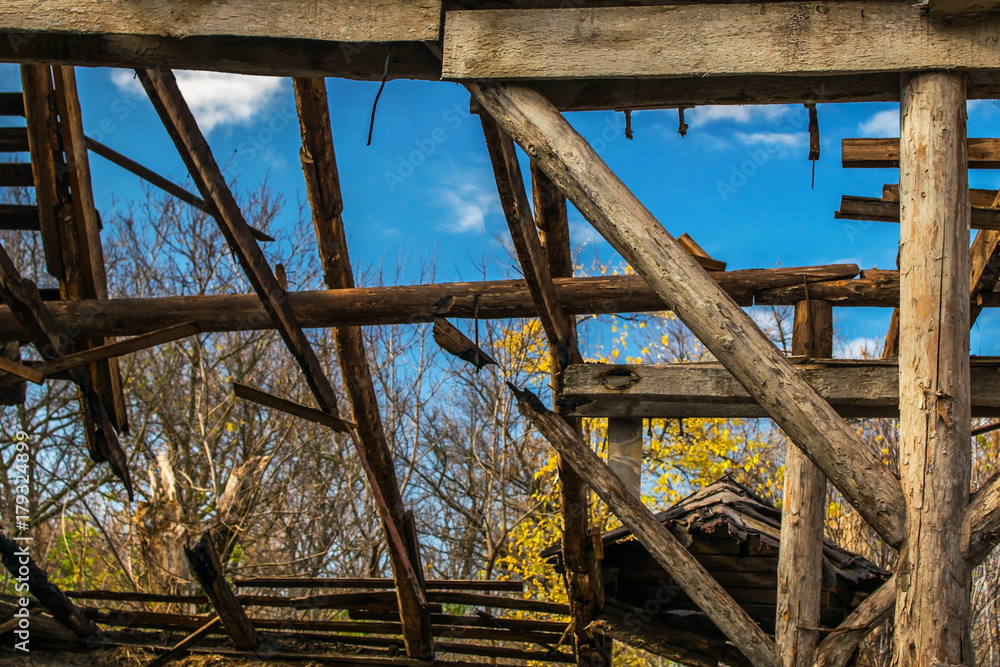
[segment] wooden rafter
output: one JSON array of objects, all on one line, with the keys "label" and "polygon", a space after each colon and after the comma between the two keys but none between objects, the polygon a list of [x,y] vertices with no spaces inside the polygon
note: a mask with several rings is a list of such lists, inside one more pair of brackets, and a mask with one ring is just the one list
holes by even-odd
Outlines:
[{"label": "wooden rafter", "polygon": [[[383,496],[387,511],[382,517],[387,528],[405,536],[406,553],[393,548],[389,552],[394,576],[407,651],[410,657],[434,658],[434,644],[415,531],[407,531],[406,513],[380,411],[361,331],[359,327],[336,327],[333,332],[338,357],[360,444]],[[355,287],[342,216],[343,206],[328,107],[326,86],[324,80],[297,78],[293,81],[303,144],[300,154],[326,286],[330,289],[350,289]]]},{"label": "wooden rafter", "polygon": [[259,641],[256,629],[224,576],[222,566],[210,532],[205,532],[193,547],[185,547],[185,552],[192,571],[203,589],[226,631],[238,649],[249,650],[255,648]]},{"label": "wooden rafter", "polygon": [[676,314],[754,396],[766,411],[807,454],[889,544],[899,545],[905,523],[904,502],[899,482],[860,439],[855,431],[816,393],[738,305],[725,295],[691,256],[686,253],[549,102],[528,88],[503,84],[466,84],[473,96],[539,164],[581,212],[672,308]]},{"label": "wooden rafter", "polygon": [[[335,417],[339,415],[336,393],[291,307],[286,294],[275,277],[239,208],[209,147],[181,93],[172,72],[139,70],[138,75],[206,203],[211,207],[222,232],[248,278],[272,322],[300,367],[308,385],[321,410]],[[385,480],[374,472],[368,449],[356,446],[355,450],[363,465],[377,509],[387,530],[389,551],[413,581],[417,579],[384,494],[392,491],[392,487],[384,488]],[[419,600],[423,601],[422,593],[418,588],[415,592]]]},{"label": "wooden rafter", "polygon": [[[899,168],[900,143],[898,138],[844,138],[842,142],[842,167],[847,168]],[[970,138],[968,140],[968,168],[973,169],[1000,169],[1000,138]]]}]

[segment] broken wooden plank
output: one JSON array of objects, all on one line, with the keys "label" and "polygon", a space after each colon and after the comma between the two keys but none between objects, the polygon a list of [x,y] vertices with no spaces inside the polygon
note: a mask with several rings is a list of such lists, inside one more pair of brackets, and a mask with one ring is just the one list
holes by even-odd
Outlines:
[{"label": "broken wooden plank", "polygon": [[434,317],[433,336],[435,341],[443,350],[464,361],[471,364],[478,370],[490,364],[497,365],[496,361],[476,344],[447,320],[441,317]]},{"label": "broken wooden plank", "polygon": [[921,8],[902,3],[882,1],[836,2],[790,2],[768,6],[766,12],[751,4],[694,4],[659,7],[615,7],[562,9],[449,11],[445,16],[443,78],[447,80],[502,80],[598,78],[636,78],[737,75],[796,75],[894,72],[931,69],[1000,70],[1000,53],[992,42],[1000,36],[1000,18],[987,16],[975,22],[952,24],[928,18]]},{"label": "broken wooden plank", "polygon": [[354,425],[347,421],[329,414],[323,411],[284,399],[243,384],[232,382],[234,396],[310,421],[323,425],[337,432],[347,433]]},{"label": "broken wooden plank", "polygon": [[634,534],[698,606],[756,667],[769,667],[776,664],[775,644],[705,570],[639,499],[630,494],[622,482],[563,419],[547,410],[534,394],[509,385],[517,398],[519,410],[587,482],[594,492],[606,502],[611,510]]},{"label": "broken wooden plank", "polygon": [[4,357],[0,357],[0,371],[8,374],[12,376],[10,382],[0,386],[7,386],[15,384],[21,379],[25,379],[37,384],[42,384],[45,375],[37,369],[11,360]]},{"label": "broken wooden plank", "polygon": [[677,237],[677,242],[682,248],[696,259],[700,265],[708,271],[726,271],[726,262],[722,262],[713,258],[698,244],[691,238],[689,234],[685,233]]},{"label": "broken wooden plank", "polygon": [[185,552],[192,571],[211,603],[222,624],[236,647],[243,650],[250,650],[256,647],[258,643],[257,631],[223,575],[223,569],[211,538],[210,532],[205,532],[193,547],[185,547]]},{"label": "broken wooden plank", "polygon": [[594,227],[671,306],[681,321],[749,388],[768,413],[807,454],[889,544],[900,544],[905,520],[902,492],[898,481],[857,434],[798,373],[746,313],[726,295],[701,267],[690,257],[552,105],[530,89],[504,84],[465,84],[473,96],[540,165]]},{"label": "broken wooden plank", "polygon": [[[369,326],[429,322],[441,314],[442,304],[446,304],[448,317],[466,319],[530,318],[536,311],[523,280],[478,282],[355,288],[351,289],[287,293],[287,300],[304,328],[339,326]],[[86,300],[74,303],[54,302],[46,303],[59,327],[79,330],[82,336],[103,335],[142,335],[185,322],[197,321],[203,332],[267,330],[276,326],[254,294],[232,294],[114,299],[106,301]],[[554,278],[557,296],[571,314],[654,312],[668,309],[661,299],[638,275],[570,278]],[[712,278],[740,304],[753,305],[755,291],[765,294],[777,285],[793,288],[793,292],[770,297],[789,305],[805,297],[794,293],[807,280],[812,295],[826,282],[858,274],[856,265],[835,265],[824,267],[757,269],[713,273]],[[823,288],[838,305],[893,305],[892,298],[898,299],[898,278],[894,290],[892,280],[874,285],[870,280],[837,282],[834,288]],[[0,306],[0,340],[24,339],[28,334],[4,306]]]},{"label": "broken wooden plank", "polygon": [[24,543],[17,544],[16,539],[10,539],[0,531],[0,555],[4,565],[14,579],[27,585],[27,589],[53,616],[57,620],[79,637],[85,639],[100,635],[100,629],[79,610],[57,586],[49,580],[47,574],[36,565]]},{"label": "broken wooden plank", "polygon": [[[847,168],[898,168],[900,143],[898,138],[847,138],[842,141],[842,167]],[[1000,139],[992,138],[970,138],[968,140],[968,165],[970,169],[1000,169]]]},{"label": "broken wooden plank", "polygon": [[[589,417],[621,417],[628,416],[649,418],[724,417],[763,417],[768,415],[751,397],[731,373],[718,363],[690,363],[655,365],[623,365],[589,364],[572,366],[567,369],[566,382],[560,401],[567,406],[575,406],[573,414]],[[897,360],[800,360],[795,365],[801,374],[838,413],[849,418],[887,418],[899,415],[899,385]],[[993,359],[973,359],[971,387],[974,416],[993,417],[1000,415],[1000,361]]]}]

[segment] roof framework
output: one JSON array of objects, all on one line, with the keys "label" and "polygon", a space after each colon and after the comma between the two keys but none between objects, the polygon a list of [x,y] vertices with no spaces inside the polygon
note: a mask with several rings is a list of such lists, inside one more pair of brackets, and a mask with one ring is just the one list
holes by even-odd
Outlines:
[{"label": "roof framework", "polygon": [[[240,651],[256,650],[265,626],[244,611],[249,605],[352,605],[362,614],[388,613],[408,656],[369,664],[436,664],[435,654],[457,652],[440,638],[442,601],[503,607],[497,596],[435,592],[423,575],[414,523],[397,483],[358,326],[459,318],[538,317],[549,343],[557,401],[552,410],[514,387],[522,413],[559,451],[563,507],[584,506],[588,489],[596,492],[753,666],[846,665],[859,641],[896,607],[898,664],[965,663],[969,628],[968,573],[1000,541],[1000,480],[995,477],[969,498],[971,416],[1000,412],[993,360],[970,362],[967,332],[982,308],[1000,305],[1000,195],[968,188],[968,168],[997,168],[998,139],[966,141],[965,100],[1000,97],[1000,8],[996,0],[933,0],[922,5],[876,0],[663,5],[658,2],[442,2],[438,0],[319,0],[99,3],[82,12],[66,0],[45,0],[0,6],[0,61],[22,63],[23,95],[0,95],[0,112],[26,116],[27,129],[0,136],[8,150],[30,150],[31,166],[3,166],[0,184],[34,186],[37,206],[0,209],[0,225],[41,232],[48,272],[60,281],[59,298],[47,300],[0,251],[0,341],[7,342],[0,383],[7,388],[67,375],[79,387],[91,458],[108,463],[131,492],[127,458],[116,436],[128,429],[116,358],[200,331],[276,329],[298,363],[319,410],[242,386],[236,395],[350,433],[384,525],[394,576],[388,594],[354,593],[309,600],[239,595],[225,578],[209,533],[187,554],[217,618],[149,618],[147,627],[186,627],[194,634],[160,658],[160,665],[222,631]],[[900,271],[860,271],[856,265],[725,272],[695,244],[672,237],[560,114],[567,110],[689,107],[694,105],[839,102],[900,100],[903,120],[901,138],[845,141],[844,167],[899,166],[901,177],[876,200],[845,197],[839,216],[900,223]],[[478,112],[524,281],[356,288],[351,273],[324,77],[442,79],[464,83]],[[791,438],[785,505],[802,509],[781,533],[778,633],[768,636],[637,498],[633,489],[585,445],[578,416],[622,418],[769,415]],[[293,77],[302,138],[302,164],[328,292],[288,293],[266,260],[172,77],[171,67]],[[109,300],[87,161],[88,148],[123,165],[213,216],[255,290],[253,295]],[[134,67],[197,186],[195,196],[83,135],[72,66]],[[899,572],[820,642],[816,593],[822,550],[822,506],[827,478],[903,558]],[[567,616],[572,624],[490,628],[483,640],[527,635],[547,652],[478,650],[475,656],[609,665],[612,613],[591,628],[605,601],[587,516],[567,512],[563,548],[570,590],[569,608],[534,609]],[[575,315],[659,310],[671,308],[718,360],[719,364],[661,368],[583,367],[576,338]],[[874,306],[897,308],[883,362],[831,362],[832,307]],[[567,198],[634,268],[638,277],[572,278],[565,207]],[[869,417],[899,414],[904,445],[900,480],[867,450],[842,415]],[[741,307],[755,303],[796,305],[795,360],[780,354]],[[352,415],[340,417],[333,388],[302,330],[308,327],[333,327]],[[79,637],[95,637],[97,629],[62,592],[48,589],[44,604]],[[523,188],[515,144],[532,159],[532,196]],[[46,361],[22,364],[16,342],[31,340]],[[622,447],[617,469],[625,470],[635,450]],[[13,544],[3,537],[5,564]],[[969,228],[981,229],[970,249]]]}]

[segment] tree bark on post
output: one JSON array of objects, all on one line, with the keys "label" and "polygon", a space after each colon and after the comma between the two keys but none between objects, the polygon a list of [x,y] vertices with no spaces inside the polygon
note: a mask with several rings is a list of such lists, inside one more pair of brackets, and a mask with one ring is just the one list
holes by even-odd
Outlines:
[{"label": "tree bark on post", "polygon": [[[778,591],[775,635],[780,664],[784,667],[812,667],[819,639],[820,614],[822,585],[822,556],[826,493],[826,476],[796,447],[790,442],[786,450],[784,494],[778,568]],[[792,342],[792,354],[818,358],[832,357],[833,329],[832,304],[827,301],[807,301],[796,303]]]},{"label": "tree bark on post", "polygon": [[903,74],[901,87],[900,182],[901,217],[900,384],[900,469],[908,519],[897,574],[895,661],[900,667],[974,664],[970,635],[970,570],[966,561],[967,537],[963,528],[968,510],[971,467],[969,334],[970,218],[967,163],[965,74],[949,72]]}]

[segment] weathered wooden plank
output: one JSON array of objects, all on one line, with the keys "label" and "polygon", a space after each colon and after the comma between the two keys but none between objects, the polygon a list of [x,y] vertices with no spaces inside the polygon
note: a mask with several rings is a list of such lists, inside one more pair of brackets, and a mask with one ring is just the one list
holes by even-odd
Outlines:
[{"label": "weathered wooden plank", "polygon": [[[569,366],[560,402],[575,407],[573,414],[589,417],[618,417],[627,416],[648,418],[709,417],[763,417],[768,415],[751,397],[731,373],[718,363],[639,365],[617,365],[591,364]],[[859,418],[895,417],[899,415],[899,371],[895,360],[828,361],[814,360],[795,365],[804,379],[844,417]],[[971,387],[974,416],[1000,416],[1000,362],[992,358],[972,362]]]},{"label": "weathered wooden plank", "polygon": [[25,116],[23,93],[18,92],[0,92],[0,116]]},{"label": "weathered wooden plank", "polygon": [[148,663],[145,667],[163,667],[168,664],[187,655],[190,649],[195,646],[214,629],[221,623],[221,619],[217,615],[179,642],[169,650]]},{"label": "weathered wooden plank", "polygon": [[61,623],[79,637],[84,639],[97,636],[101,633],[96,625],[84,615],[78,607],[72,603],[59,587],[49,581],[47,574],[36,565],[24,543],[20,545],[0,531],[0,559],[12,577],[27,583],[27,590]]},{"label": "weathered wooden plank", "polygon": [[810,299],[830,301],[836,306],[881,307],[893,307],[899,304],[899,272],[894,270],[883,270],[874,269],[863,271],[858,280],[806,281],[796,284],[760,290],[755,293],[755,303],[759,305],[787,305]]},{"label": "weathered wooden plank", "polygon": [[[535,308],[523,280],[472,282],[287,293],[288,301],[303,327],[360,326],[431,322],[440,315],[461,319],[493,319],[533,317]],[[86,300],[74,303],[48,302],[53,318],[61,328],[73,327],[84,335],[141,335],[193,320],[205,331],[238,331],[274,329],[274,324],[254,294],[118,299],[103,301]],[[804,298],[800,293],[803,281],[809,281],[811,297],[821,292],[840,305],[893,305],[898,298],[898,280],[875,284],[869,280],[838,282],[826,289],[823,282],[857,273],[855,264],[797,269],[756,269],[710,274],[740,305],[752,305],[755,288],[773,303],[792,304]],[[638,276],[605,276],[582,278],[555,278],[556,294],[570,314],[594,314],[662,311],[667,308],[660,297]],[[6,308],[0,305],[0,340],[24,339],[26,332]],[[788,292],[771,295],[767,290],[779,284],[790,288]]]},{"label": "weathered wooden plank", "polygon": [[232,382],[233,392],[236,397],[310,421],[326,426],[332,430],[344,433],[348,432],[355,425],[317,409],[275,396],[249,386]]},{"label": "weathered wooden plank", "polygon": [[32,187],[34,183],[31,164],[24,162],[0,162],[0,187]]},{"label": "weathered wooden plank", "polygon": [[[845,138],[842,142],[842,167],[847,168],[899,168],[900,142],[898,138]],[[968,168],[973,169],[1000,169],[1000,138],[970,138],[968,140]]]},{"label": "weathered wooden plank", "polygon": [[38,208],[36,205],[24,205],[2,204],[0,207],[0,229],[7,230],[32,231],[40,231]]},{"label": "weathered wooden plank", "polygon": [[[820,627],[821,617],[824,521],[826,516],[826,478],[792,442],[786,446],[784,487],[780,539],[775,626],[775,637],[780,663],[783,667],[812,667],[819,638],[816,628]],[[791,353],[809,358],[830,358],[833,353],[833,311],[831,302],[810,300],[795,304]]]},{"label": "weathered wooden plank", "polygon": [[[373,493],[382,500],[380,515],[390,537],[388,549],[402,621],[407,654],[415,658],[432,659],[436,653],[415,529],[407,534],[406,511],[383,424],[376,392],[361,331],[359,327],[336,327],[333,332],[339,365],[356,426],[356,447],[365,463]],[[343,205],[324,80],[296,78],[293,83],[302,141],[300,156],[326,286],[331,289],[350,289],[355,287],[342,217]],[[397,544],[399,534],[410,537],[402,544]]]},{"label": "weathered wooden plank", "polygon": [[[237,578],[233,584],[238,587],[284,588],[361,588],[386,589],[395,587],[395,580],[388,578],[327,578],[272,577],[268,578]],[[426,590],[459,590],[523,593],[523,583],[519,581],[467,580],[438,580],[430,579],[425,581]]]},{"label": "weathered wooden plank", "polygon": [[963,537],[972,465],[969,348],[969,213],[965,81],[962,73],[933,72],[902,76],[900,172],[901,230],[900,253],[901,281],[899,365],[900,419],[900,477],[907,504],[906,544],[897,567],[897,599],[895,617],[894,662],[901,667],[935,664],[967,664],[975,660],[971,641],[970,576]]},{"label": "weathered wooden plank", "polygon": [[963,15],[978,14],[986,12],[1000,12],[1000,1],[996,0],[929,0],[927,3],[929,15],[935,17],[950,17]]},{"label": "weathered wooden plank", "polygon": [[643,458],[643,419],[632,417],[613,417],[608,419],[607,434],[608,451],[607,455],[609,468],[621,479],[624,484],[635,497],[641,498],[641,469]]},{"label": "weathered wooden plank", "polygon": [[[852,196],[842,196],[840,208],[834,215],[835,219],[863,220],[894,223],[899,223],[899,202],[884,199]],[[1000,230],[1000,209],[995,209],[983,206],[973,206],[971,210],[971,228],[977,229]]]},{"label": "weathered wooden plank", "polygon": [[519,410],[587,482],[623,523],[627,526],[686,593],[756,667],[776,665],[775,644],[711,577],[704,568],[628,489],[621,481],[562,418],[546,409],[535,395],[510,386],[518,401]]},{"label": "weathered wooden plank", "polygon": [[27,130],[23,127],[4,127],[0,129],[0,152],[25,152],[29,151]]},{"label": "weathered wooden plank", "polygon": [[441,0],[255,0],[236,3],[224,0],[179,4],[165,0],[152,0],[138,5],[121,0],[83,8],[69,0],[40,0],[36,2],[7,3],[0,7],[0,32],[69,35],[92,35],[98,43],[103,36],[164,37],[183,39],[202,37],[235,37],[261,41],[285,39],[303,39],[330,42],[352,42],[435,41],[439,38]]},{"label": "weathered wooden plank", "polygon": [[951,24],[931,19],[919,8],[904,3],[871,1],[841,3],[819,1],[752,4],[698,4],[657,7],[618,7],[577,9],[468,11],[447,12],[445,21],[443,78],[454,80],[502,80],[781,74],[868,73],[937,69],[1000,70],[1000,52],[994,45],[1000,34],[1000,18],[988,16],[974,23]]},{"label": "weathered wooden plank", "polygon": [[456,327],[443,317],[434,318],[433,335],[434,341],[444,350],[450,354],[474,366],[478,371],[487,365],[497,365],[496,361],[473,341],[466,336]]},{"label": "weathered wooden plank", "polygon": [[224,578],[222,566],[212,541],[210,532],[206,532],[193,547],[185,547],[185,552],[192,571],[205,592],[228,634],[237,648],[247,650],[255,648],[258,642],[258,634],[232,589]]}]

